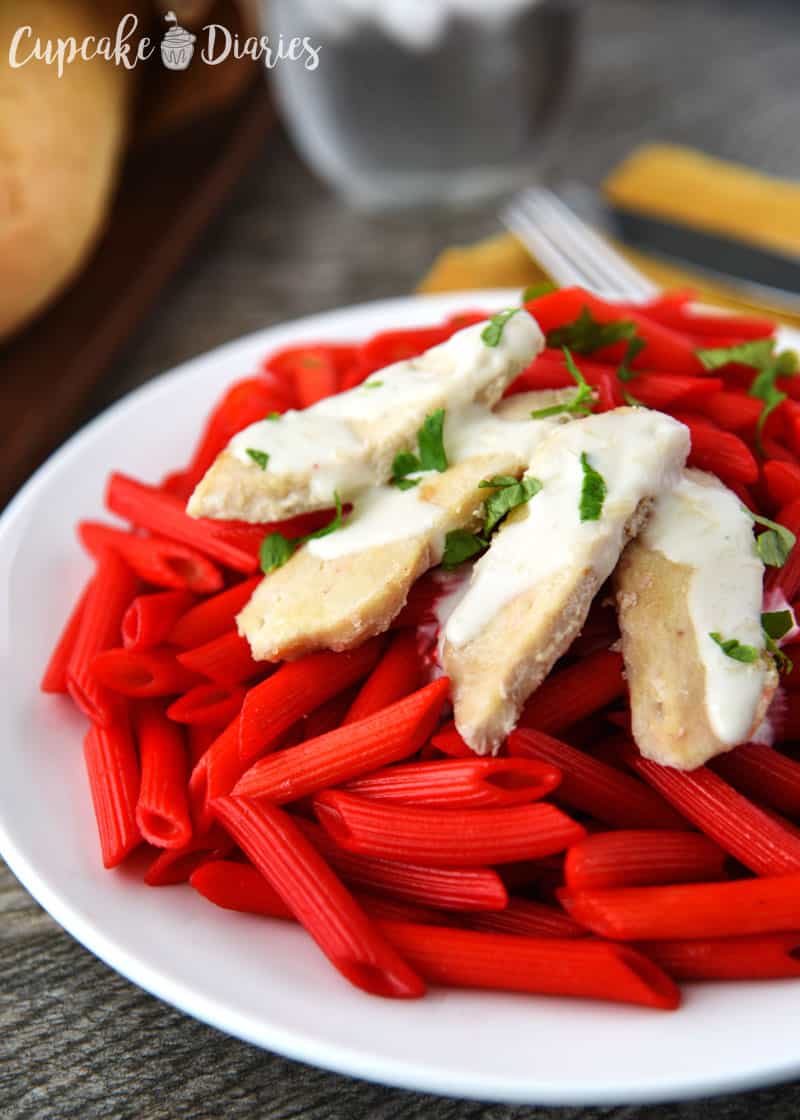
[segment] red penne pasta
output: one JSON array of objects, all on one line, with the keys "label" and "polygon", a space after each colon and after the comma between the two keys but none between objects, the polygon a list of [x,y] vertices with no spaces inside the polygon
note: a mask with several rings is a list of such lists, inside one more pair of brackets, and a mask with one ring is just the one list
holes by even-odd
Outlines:
[{"label": "red penne pasta", "polygon": [[561,910],[549,905],[523,898],[511,898],[507,907],[496,912],[474,913],[464,916],[463,920],[471,929],[529,937],[575,938],[587,936],[587,931]]},{"label": "red penne pasta", "polygon": [[132,570],[147,583],[159,587],[188,590],[203,594],[219,591],[223,584],[223,577],[219,568],[207,557],[193,548],[158,536],[144,536],[110,527],[100,523],[83,521],[79,525],[79,536],[86,550],[96,557],[105,548],[110,548],[119,553]]},{"label": "red penne pasta", "polygon": [[297,661],[283,664],[270,678],[249,691],[242,709],[240,728],[240,752],[244,763],[249,763],[267,750],[288,727],[329,699],[363,678],[374,666],[380,654],[382,644],[379,639],[374,639],[355,649],[344,653],[321,652],[309,655]]},{"label": "red penne pasta", "polygon": [[258,546],[264,531],[252,525],[239,530],[229,523],[216,523],[203,519],[193,519],[186,514],[182,501],[115,471],[111,476],[106,493],[106,505],[110,511],[140,527],[196,549],[219,563],[240,572],[251,573],[258,569]]},{"label": "red penne pasta", "polygon": [[720,981],[777,979],[800,977],[800,933],[776,933],[751,936],[713,939],[677,940],[642,943],[636,947],[676,980],[695,981],[713,980]]},{"label": "red penne pasta", "polygon": [[51,655],[40,683],[40,690],[45,693],[59,694],[68,692],[68,669],[74,646],[81,626],[86,604],[91,588],[91,581],[89,581],[82,592],[65,625]]},{"label": "red penne pasta", "polygon": [[233,841],[214,821],[210,830],[195,834],[188,844],[181,848],[162,850],[149,866],[144,876],[144,882],[149,886],[157,887],[177,885],[188,882],[191,875],[197,868],[210,861],[224,858],[230,854],[234,847]]},{"label": "red penne pasta", "polygon": [[189,843],[192,837],[192,826],[189,814],[187,791],[188,764],[185,745],[181,730],[165,716],[162,708],[154,703],[148,702],[138,706],[135,715],[135,728],[141,768],[141,782],[136,809],[136,820],[142,835],[149,843],[157,847],[180,849]]},{"label": "red penne pasta", "polygon": [[192,687],[198,680],[197,675],[181,665],[169,648],[135,651],[119,647],[106,650],[96,655],[91,662],[91,674],[103,687],[121,695],[138,698],[150,698],[174,695]]},{"label": "red penne pasta", "polygon": [[679,814],[640,782],[595,758],[546,735],[530,729],[520,729],[509,736],[508,749],[512,756],[533,758],[550,763],[561,772],[562,778],[558,788],[556,800],[574,810],[587,813],[612,827],[640,829],[679,829],[688,827]]},{"label": "red penne pasta", "polygon": [[189,878],[191,886],[215,905],[229,910],[289,920],[293,920],[293,913],[267,881],[251,864],[230,860],[209,860],[193,871]]},{"label": "red penne pasta", "polygon": [[217,800],[213,809],[221,823],[342,975],[357,987],[377,995],[396,998],[415,998],[424,994],[425,984],[392,948],[318,852],[284,811],[270,805],[258,804],[248,799],[231,797]]},{"label": "red penne pasta", "polygon": [[610,887],[711,881],[723,878],[727,856],[725,852],[705,836],[688,831],[634,830],[594,833],[569,849],[565,862],[566,885],[576,890]]},{"label": "red penne pasta", "polygon": [[123,617],[121,629],[123,644],[126,649],[137,651],[148,650],[165,642],[176,621],[195,603],[195,596],[188,591],[174,590],[139,596],[133,601]]},{"label": "red penne pasta", "polygon": [[712,769],[738,790],[746,795],[790,817],[800,817],[800,763],[767,746],[760,744],[747,744],[717,758],[711,763]]},{"label": "red penne pasta", "polygon": [[191,769],[193,769],[219,735],[219,728],[212,724],[188,724],[187,729],[187,743],[188,755]]},{"label": "red penne pasta", "polygon": [[778,508],[797,499],[800,494],[800,465],[785,461],[769,461],[764,463],[762,470],[766,490],[774,508]]},{"label": "red penne pasta", "polygon": [[239,781],[234,791],[237,795],[269,799],[278,805],[370,772],[378,767],[406,758],[417,751],[431,734],[446,700],[449,686],[448,678],[441,678],[373,716],[271,755],[254,764]]},{"label": "red penne pasta", "polygon": [[690,466],[715,474],[724,482],[751,484],[757,481],[759,474],[758,463],[747,445],[735,434],[723,430],[704,417],[675,412],[675,417],[689,428],[691,435],[691,450],[688,462]]},{"label": "red penne pasta", "polygon": [[621,654],[610,650],[600,650],[549,676],[534,693],[523,709],[519,723],[520,727],[530,727],[552,734],[592,714],[626,693]]},{"label": "red penne pasta", "polygon": [[632,948],[588,939],[536,938],[397,922],[379,922],[388,938],[423,977],[431,983],[447,986],[500,990],[631,1003],[663,1010],[673,1010],[680,1005],[680,994],[673,980],[650,959]]},{"label": "red penne pasta", "polygon": [[405,805],[475,808],[497,807],[525,803],[543,798],[559,784],[560,773],[547,763],[520,759],[474,758],[470,760],[452,760],[404,764],[386,767],[347,784],[346,791],[359,796]]},{"label": "red penne pasta", "polygon": [[227,633],[193,649],[185,650],[177,654],[177,661],[187,670],[206,677],[219,684],[231,687],[249,680],[271,668],[267,663],[255,661],[252,657],[249,644],[245,638],[240,637],[236,631],[232,630]]},{"label": "red penne pasta", "polygon": [[209,725],[220,729],[230,723],[239,713],[246,691],[238,686],[228,686],[215,683],[205,683],[194,686],[173,702],[167,710],[168,717],[175,722],[190,725]]},{"label": "red penne pasta", "polygon": [[234,435],[251,424],[263,419],[269,413],[275,411],[282,412],[296,404],[289,384],[275,377],[260,375],[235,382],[225,393],[210,415],[186,472],[186,486],[190,492],[202,478],[217,456],[227,445]]},{"label": "red penne pasta", "polygon": [[584,837],[586,830],[555,807],[546,803],[518,805],[496,809],[488,808],[457,814],[448,810],[404,806],[374,801],[337,790],[328,790],[315,796],[314,806],[318,819],[339,845],[347,850],[379,858],[405,860],[438,867],[471,867],[533,859],[560,851]]},{"label": "red penne pasta", "polygon": [[630,386],[631,391],[637,400],[649,408],[666,411],[674,407],[695,408],[707,413],[708,402],[723,389],[723,382],[720,378],[683,376],[679,375],[642,373],[638,375]]},{"label": "red penne pasta", "polygon": [[202,832],[211,827],[214,818],[210,808],[212,800],[230,793],[247,767],[242,761],[239,750],[239,729],[241,718],[241,712],[226,728],[219,733],[194,766],[189,781],[189,793],[192,816],[196,829]]},{"label": "red penne pasta", "polygon": [[631,749],[628,764],[689,820],[721,847],[758,875],[786,875],[800,870],[800,837],[735,790],[706,766],[688,773],[655,764]]},{"label": "red penne pasta", "polygon": [[345,880],[358,888],[415,904],[420,904],[446,911],[479,912],[501,910],[508,904],[508,894],[503,882],[495,870],[487,868],[436,868],[416,864],[378,859],[344,851],[319,825],[297,818],[296,824]]},{"label": "red penne pasta", "polygon": [[622,940],[639,940],[643,941],[686,938],[712,938],[800,930],[800,874],[725,882],[580,890],[565,889],[559,892],[559,898],[568,913],[598,936]]},{"label": "red penne pasta", "polygon": [[108,727],[93,725],[86,734],[84,742],[84,756],[99,837],[103,864],[107,868],[117,867],[141,842],[142,838],[136,819],[136,807],[140,784],[140,775],[136,752],[127,719],[122,719]]},{"label": "red penne pasta", "polygon": [[101,554],[74,640],[67,670],[67,688],[75,704],[95,723],[108,727],[119,715],[122,705],[118,696],[99,680],[93,670],[94,662],[100,653],[119,643],[122,619],[138,588],[138,579],[124,561],[113,551],[107,550]]},{"label": "red penne pasta", "polygon": [[168,636],[169,643],[185,649],[196,648],[224,635],[234,629],[235,616],[245,606],[262,577],[253,576],[199,603],[186,612],[174,625]]},{"label": "red penne pasta", "polygon": [[351,688],[330,699],[295,724],[289,733],[289,740],[293,739],[292,746],[301,741],[317,738],[330,732],[341,726],[345,716],[355,698],[355,689]]},{"label": "red penne pasta", "polygon": [[394,636],[385,653],[363,685],[344,718],[343,724],[352,723],[372,715],[419,688],[423,682],[423,670],[419,653],[416,633],[412,630],[405,630]]},{"label": "red penne pasta", "polygon": [[456,728],[454,722],[450,721],[442,726],[431,739],[431,746],[443,754],[453,758],[474,759],[475,753],[462,738]]},{"label": "red penne pasta", "polygon": [[750,397],[746,394],[728,391],[721,391],[711,394],[706,398],[691,405],[705,415],[719,427],[727,431],[737,433],[751,433],[755,431],[763,406],[763,401]]},{"label": "red penne pasta", "polygon": [[705,339],[703,346],[714,347],[718,345],[716,338],[732,336],[742,342],[748,339],[767,338],[774,334],[775,326],[773,322],[767,319],[731,314],[716,314],[695,309],[691,304],[679,303],[669,297],[641,307],[642,314],[678,331],[701,336]]},{"label": "red penne pasta", "polygon": [[288,379],[293,388],[299,407],[306,408],[338,391],[338,373],[336,364],[326,346],[308,347],[308,346],[288,348],[267,359],[265,366]]},{"label": "red penne pasta", "polygon": [[781,591],[789,602],[793,602],[800,593],[800,497],[783,508],[776,514],[776,519],[793,533],[797,539],[786,562],[782,568],[769,568],[765,581],[766,588],[770,591],[777,589]]}]

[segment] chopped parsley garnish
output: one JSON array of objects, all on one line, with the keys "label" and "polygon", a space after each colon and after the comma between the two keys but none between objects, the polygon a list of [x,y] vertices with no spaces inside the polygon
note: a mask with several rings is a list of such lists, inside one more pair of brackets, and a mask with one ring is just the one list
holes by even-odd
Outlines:
[{"label": "chopped parsley garnish", "polygon": [[795,534],[786,527],[763,516],[754,513],[743,507],[755,522],[766,527],[768,532],[761,533],[756,539],[756,548],[760,557],[765,565],[778,568],[783,567],[796,542]]},{"label": "chopped parsley garnish", "polygon": [[264,419],[268,421],[272,421],[279,420],[282,414],[277,411],[272,411],[267,413]]},{"label": "chopped parsley garnish", "polygon": [[792,672],[794,667],[794,663],[783,651],[772,637],[766,634],[765,641],[767,652],[772,656],[776,668],[779,673],[788,674]]},{"label": "chopped parsley garnish", "polygon": [[511,317],[518,312],[522,308],[516,307],[499,312],[490,318],[488,323],[481,333],[481,339],[488,347],[496,347],[500,342],[506,324]]},{"label": "chopped parsley garnish", "polygon": [[523,290],[521,297],[521,301],[523,304],[558,290],[558,286],[550,281],[543,281],[541,283],[530,285]]},{"label": "chopped parsley garnish", "polygon": [[547,332],[546,341],[548,348],[568,347],[573,352],[585,355],[621,341],[629,341],[638,337],[636,323],[622,319],[604,323],[595,320],[589,308],[584,306],[576,320]]},{"label": "chopped parsley garnish", "polygon": [[798,357],[794,351],[788,350],[775,354],[775,339],[768,338],[753,340],[726,348],[699,349],[695,352],[705,369],[714,370],[731,363],[750,365],[758,371],[749,388],[748,395],[764,402],[756,427],[756,439],[761,451],[761,437],[765,423],[774,410],[786,399],[787,394],[777,388],[777,378],[794,375],[798,368]]},{"label": "chopped parsley garnish", "polygon": [[480,488],[492,487],[497,489],[484,503],[485,515],[484,535],[488,537],[504,517],[514,509],[527,502],[542,489],[542,483],[536,478],[528,477],[518,480],[505,476],[499,476],[479,483]]},{"label": "chopped parsley garnish", "polygon": [[451,531],[446,534],[444,551],[441,562],[442,567],[448,570],[458,567],[462,563],[476,555],[488,546],[488,541],[479,535],[471,533],[466,530],[459,529]]},{"label": "chopped parsley garnish", "polygon": [[579,509],[581,522],[596,521],[600,519],[607,492],[607,488],[603,476],[592,467],[585,452],[581,454],[580,460],[583,471],[583,481]]},{"label": "chopped parsley garnish", "polygon": [[543,488],[541,482],[537,478],[529,477],[518,480],[512,476],[496,476],[479,483],[479,488],[493,488],[496,492],[487,498],[484,504],[485,519],[482,533],[474,533],[460,529],[449,532],[445,539],[445,547],[441,563],[445,569],[452,569],[488,548],[491,536],[503,519],[514,509],[524,504]]},{"label": "chopped parsley garnish", "polygon": [[384,382],[380,380],[372,380],[364,384],[364,388],[371,389],[377,388],[383,386]]},{"label": "chopped parsley garnish", "polygon": [[623,398],[628,405],[632,407],[637,407],[644,408],[648,407],[640,400],[633,395],[627,388],[622,388],[622,394]]},{"label": "chopped parsley garnish", "polygon": [[259,551],[259,557],[261,569],[264,574],[282,566],[289,560],[296,550],[309,540],[322,538],[341,528],[343,524],[342,504],[339,494],[334,492],[335,516],[328,524],[313,532],[301,537],[290,540],[277,532],[270,533],[262,540]]},{"label": "chopped parsley garnish", "polygon": [[734,660],[744,663],[753,663],[759,660],[762,652],[752,646],[741,643],[736,639],[724,639],[719,632],[710,632],[709,636],[720,648],[725,655]]},{"label": "chopped parsley garnish", "polygon": [[246,453],[262,470],[266,470],[269,460],[269,454],[263,451],[251,448],[247,448]]},{"label": "chopped parsley garnish", "polygon": [[620,381],[626,382],[631,380],[637,375],[637,371],[631,369],[631,364],[647,345],[645,341],[637,335],[630,339],[624,356],[622,362],[617,370],[617,375]]},{"label": "chopped parsley garnish", "polygon": [[567,402],[532,411],[531,418],[536,419],[542,419],[561,414],[572,414],[582,416],[590,414],[592,410],[594,398],[592,389],[577,366],[568,348],[565,345],[562,349],[568,370],[578,386],[578,390],[573,398]]},{"label": "chopped parsley garnish", "polygon": [[777,641],[786,636],[793,628],[795,624],[793,612],[789,609],[778,611],[761,613],[761,622],[764,632],[771,638]]},{"label": "chopped parsley garnish", "polygon": [[438,409],[427,416],[417,435],[419,456],[409,451],[402,451],[397,454],[393,462],[393,473],[391,481],[401,489],[408,489],[418,484],[419,479],[410,479],[406,476],[422,471],[431,470],[442,472],[448,469],[448,462],[444,444],[443,432],[445,417],[445,409]]},{"label": "chopped parsley garnish", "polygon": [[729,347],[713,348],[700,348],[695,351],[697,357],[706,370],[714,370],[731,363],[748,365],[760,370],[765,368],[772,362],[774,353],[774,339],[767,338],[749,341]]},{"label": "chopped parsley garnish", "polygon": [[296,548],[296,542],[288,540],[280,532],[273,532],[264,537],[261,543],[259,551],[259,559],[262,572],[266,574],[273,570],[282,566],[289,560]]}]

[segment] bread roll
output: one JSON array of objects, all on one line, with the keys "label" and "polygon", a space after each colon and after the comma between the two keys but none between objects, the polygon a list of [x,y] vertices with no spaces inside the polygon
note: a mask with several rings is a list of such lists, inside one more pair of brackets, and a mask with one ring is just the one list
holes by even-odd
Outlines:
[{"label": "bread roll", "polygon": [[[35,59],[16,69],[10,66],[9,47],[18,28],[27,24],[42,41],[74,36],[79,42],[86,36],[114,35],[119,21],[126,12],[146,10],[140,0],[4,0],[0,7],[0,148],[0,339],[8,335],[34,316],[66,286],[80,268],[104,224],[128,130],[129,107],[137,73],[98,58],[88,62],[78,60],[67,66],[59,79],[57,67]],[[20,46],[20,59],[30,53],[32,41]]]}]

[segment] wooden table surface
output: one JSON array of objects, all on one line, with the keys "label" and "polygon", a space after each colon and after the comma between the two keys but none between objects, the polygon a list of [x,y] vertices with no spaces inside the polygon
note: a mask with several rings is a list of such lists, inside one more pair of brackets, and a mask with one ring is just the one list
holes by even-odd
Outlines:
[{"label": "wooden table surface", "polygon": [[[800,1116],[800,1084],[708,1101],[661,1106],[590,1109],[515,1108],[416,1095],[328,1074],[258,1050],[197,1023],[130,985],[68,937],[32,900],[4,867],[0,869],[0,1116],[8,1120],[69,1118],[262,1118],[407,1120],[411,1117],[529,1120],[612,1117],[616,1120],[732,1120]],[[677,140],[778,173],[800,177],[798,19],[796,0],[594,0],[587,8],[578,81],[549,173],[594,184],[635,144],[653,138]],[[379,219],[353,215],[309,175],[284,141],[272,146],[242,184],[227,213],[214,227],[157,315],[152,318],[93,405],[94,410],[160,371],[240,334],[305,313],[409,291],[442,245],[475,239],[497,229],[491,207],[454,214],[410,214]]]}]

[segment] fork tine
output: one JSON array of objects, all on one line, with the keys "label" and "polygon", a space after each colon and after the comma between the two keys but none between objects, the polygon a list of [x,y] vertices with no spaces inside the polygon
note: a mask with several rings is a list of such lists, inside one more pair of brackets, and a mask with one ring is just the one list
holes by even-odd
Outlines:
[{"label": "fork tine", "polygon": [[543,188],[530,188],[515,197],[501,216],[501,221],[527,245],[553,278],[560,284],[578,284],[604,295],[643,300],[654,297],[659,290],[580,219],[551,192]]},{"label": "fork tine", "polygon": [[535,224],[541,235],[547,238],[551,245],[570,265],[574,274],[582,278],[578,282],[595,292],[608,295],[620,293],[619,285],[615,285],[614,280],[596,259],[596,255],[586,251],[582,242],[554,216],[547,206],[538,196],[530,195],[522,202],[531,223]]},{"label": "fork tine", "polygon": [[550,211],[554,218],[575,242],[580,242],[597,266],[602,269],[611,281],[627,292],[639,294],[646,297],[651,297],[658,293],[656,286],[636,269],[603,238],[598,235],[585,223],[551,191],[543,188],[538,191],[541,205]]}]

